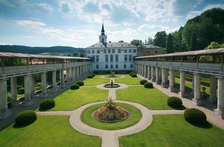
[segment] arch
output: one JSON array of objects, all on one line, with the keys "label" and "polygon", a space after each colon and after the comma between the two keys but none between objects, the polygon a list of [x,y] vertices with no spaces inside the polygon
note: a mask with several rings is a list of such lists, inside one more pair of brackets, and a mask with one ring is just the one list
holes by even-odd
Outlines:
[{"label": "arch", "polygon": [[99,65],[97,63],[96,68],[99,68]]}]

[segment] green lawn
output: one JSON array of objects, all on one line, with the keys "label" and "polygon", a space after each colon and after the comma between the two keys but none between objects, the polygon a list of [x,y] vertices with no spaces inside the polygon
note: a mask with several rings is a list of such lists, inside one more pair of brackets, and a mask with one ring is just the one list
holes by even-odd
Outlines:
[{"label": "green lawn", "polygon": [[0,146],[3,147],[42,147],[75,147],[73,146],[82,147],[86,147],[90,145],[91,143],[91,147],[100,147],[101,143],[101,139],[98,137],[91,136],[80,133],[74,129],[73,129],[69,123],[69,116],[38,116],[38,119],[32,124],[28,126],[19,128],[13,128],[13,125],[11,125],[5,129],[0,132],[0,139],[1,137]]},{"label": "green lawn", "polygon": [[124,128],[126,128],[135,124],[140,120],[142,116],[140,110],[136,108],[133,106],[127,104],[119,103],[115,103],[120,106],[121,106],[131,112],[132,114],[131,118],[122,122],[112,123],[106,123],[100,122],[96,120],[91,117],[92,112],[96,111],[96,110],[105,105],[106,104],[101,104],[95,105],[91,107],[90,107],[83,111],[82,116],[82,121],[90,126],[101,129],[108,130],[116,130]]},{"label": "green lawn", "polygon": [[128,74],[124,74],[122,75],[126,77],[124,78],[115,78],[115,83],[120,83],[130,85],[140,85],[140,78],[136,77],[132,77]]},{"label": "green lawn", "polygon": [[143,87],[145,86],[130,86],[129,88],[125,89],[116,90],[116,94],[117,100],[131,101],[134,102],[139,103],[145,106],[149,109],[161,110],[165,110],[174,109],[167,105],[167,102],[168,96],[159,91],[159,90],[155,88],[149,89]]},{"label": "green lawn", "polygon": [[[110,81],[110,80],[108,76],[109,75],[97,75],[93,78],[88,78],[83,81],[85,86],[95,86],[101,84],[109,83]],[[103,77],[105,78],[100,78]]]},{"label": "green lawn", "polygon": [[79,107],[88,103],[100,101],[106,100],[108,96],[108,90],[103,90],[93,87],[87,87],[83,86],[76,90],[70,90],[70,89],[59,95],[55,98],[54,98],[56,106],[52,109],[50,110],[73,110]]},{"label": "green lawn", "polygon": [[154,115],[152,124],[145,130],[139,133],[119,138],[119,141],[120,147],[150,147],[148,146],[157,147],[193,147],[197,146],[204,147],[218,147],[223,146],[224,141],[223,139],[224,135],[224,131],[214,126],[208,125],[204,128],[197,127],[190,124],[184,120],[184,116],[182,115]]}]

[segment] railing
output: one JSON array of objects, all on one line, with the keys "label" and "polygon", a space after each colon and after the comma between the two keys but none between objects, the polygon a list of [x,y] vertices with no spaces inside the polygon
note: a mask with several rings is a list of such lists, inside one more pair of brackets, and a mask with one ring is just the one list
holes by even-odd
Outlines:
[{"label": "railing", "polygon": [[69,62],[71,63],[66,63],[50,64],[32,65],[13,66],[8,66],[0,68],[0,78],[6,78],[10,77],[15,76],[25,75],[29,73],[39,73],[44,71],[48,71],[64,69],[69,68],[76,67],[80,66],[89,65],[92,63],[90,62]]},{"label": "railing", "polygon": [[199,63],[179,62],[175,62],[157,61],[135,61],[135,64],[140,65],[153,66],[163,68],[178,70],[193,72],[196,72],[206,74],[211,74],[220,76],[224,76],[224,71],[221,63]]}]

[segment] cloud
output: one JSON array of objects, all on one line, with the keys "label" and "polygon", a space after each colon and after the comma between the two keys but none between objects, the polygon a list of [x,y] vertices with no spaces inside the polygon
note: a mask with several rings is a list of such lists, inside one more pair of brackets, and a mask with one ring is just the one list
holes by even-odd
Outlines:
[{"label": "cloud", "polygon": [[67,14],[71,12],[70,5],[68,3],[64,2],[62,3],[60,3],[59,6],[59,11],[63,14]]},{"label": "cloud", "polygon": [[95,14],[99,14],[100,13],[100,9],[99,9],[98,5],[92,2],[88,2],[83,8],[83,12],[86,13]]},{"label": "cloud", "polygon": [[45,3],[34,3],[32,4],[28,4],[26,5],[27,11],[32,12],[43,13],[47,13],[51,14],[55,9],[49,4]]},{"label": "cloud", "polygon": [[42,22],[35,21],[29,20],[20,20],[22,21],[17,21],[18,24],[22,26],[27,27],[34,29],[40,29],[41,27],[46,26],[46,24]]},{"label": "cloud", "polygon": [[143,33],[147,33],[151,31],[156,30],[161,31],[169,29],[169,27],[160,25],[153,25],[155,24],[152,25],[145,24],[141,25],[139,28],[138,26],[138,31],[139,31]]}]

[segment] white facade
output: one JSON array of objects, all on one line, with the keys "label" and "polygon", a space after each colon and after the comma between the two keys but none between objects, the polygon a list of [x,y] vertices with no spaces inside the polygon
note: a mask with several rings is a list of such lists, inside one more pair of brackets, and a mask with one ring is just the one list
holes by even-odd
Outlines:
[{"label": "white facade", "polygon": [[137,47],[131,44],[122,41],[116,42],[106,42],[107,38],[104,31],[104,26],[102,25],[101,35],[99,37],[99,43],[96,43],[86,48],[85,47],[86,57],[90,57],[92,60],[92,71],[130,71],[134,70],[134,58],[137,54]]}]

